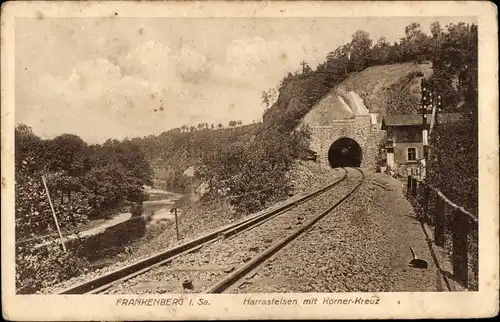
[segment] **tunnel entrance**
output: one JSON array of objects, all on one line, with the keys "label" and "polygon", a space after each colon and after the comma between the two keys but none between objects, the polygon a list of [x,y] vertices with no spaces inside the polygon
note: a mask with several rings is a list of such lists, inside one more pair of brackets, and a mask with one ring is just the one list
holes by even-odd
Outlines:
[{"label": "tunnel entrance", "polygon": [[362,150],[359,144],[355,140],[345,137],[343,137],[335,141],[330,147],[328,153],[328,159],[331,167],[335,168],[340,167],[358,167],[361,165],[362,157]]}]

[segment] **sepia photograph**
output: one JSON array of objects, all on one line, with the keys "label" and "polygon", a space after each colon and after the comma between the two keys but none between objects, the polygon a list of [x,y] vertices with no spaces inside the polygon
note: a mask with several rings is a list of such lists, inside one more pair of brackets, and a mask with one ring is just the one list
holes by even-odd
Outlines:
[{"label": "sepia photograph", "polygon": [[[487,289],[489,309],[474,316],[498,315],[498,128],[483,129],[483,118],[498,119],[498,91],[483,100],[484,87],[497,89],[497,79],[482,80],[480,67],[496,74],[497,52],[492,52],[491,63],[480,61],[479,48],[483,31],[479,14],[428,9],[425,15],[350,15],[344,2],[346,15],[302,14],[284,1],[269,14],[256,15],[256,10],[271,10],[272,3],[187,2],[173,10],[175,2],[114,4],[110,2],[62,4],[32,3],[27,14],[9,16],[9,48],[2,50],[2,66],[7,61],[9,70],[2,68],[2,196],[2,229],[11,232],[2,241],[2,284],[8,276],[13,298],[24,294],[56,301],[82,296],[85,300],[110,299],[108,309],[126,312],[143,309],[201,310],[216,306],[214,294],[237,297],[238,305],[252,311],[276,309],[292,311],[371,310],[380,313],[384,292],[401,298],[384,301],[397,306],[412,293],[475,296]],[[214,14],[218,8],[245,7],[245,13]],[[480,145],[480,130],[489,134],[493,147]],[[493,233],[480,239],[480,223],[486,222]],[[2,25],[9,10],[13,14],[16,2],[2,7]],[[485,176],[479,176],[484,155],[489,161]],[[232,317],[217,313],[206,313],[208,319]],[[200,315],[176,315],[171,319],[200,318]],[[491,4],[480,8],[494,18]],[[149,5],[149,15],[133,13]],[[488,260],[493,273],[479,268]],[[480,203],[480,193],[489,193],[485,204]],[[2,26],[2,42],[6,42],[6,27]],[[496,28],[490,38],[496,43]],[[7,199],[13,208],[3,208]]]}]

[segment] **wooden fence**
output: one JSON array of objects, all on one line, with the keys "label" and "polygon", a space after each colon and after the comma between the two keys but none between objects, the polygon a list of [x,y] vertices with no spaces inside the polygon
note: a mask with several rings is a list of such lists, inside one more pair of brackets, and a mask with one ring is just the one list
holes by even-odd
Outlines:
[{"label": "wooden fence", "polygon": [[[414,206],[416,210],[420,220],[434,227],[434,242],[436,246],[443,247],[450,255],[453,268],[453,279],[470,289],[477,289],[478,285],[478,218],[468,211],[449,200],[448,198],[437,189],[417,179],[416,177],[409,175],[407,178],[407,197]],[[472,274],[468,274],[470,269]]]}]

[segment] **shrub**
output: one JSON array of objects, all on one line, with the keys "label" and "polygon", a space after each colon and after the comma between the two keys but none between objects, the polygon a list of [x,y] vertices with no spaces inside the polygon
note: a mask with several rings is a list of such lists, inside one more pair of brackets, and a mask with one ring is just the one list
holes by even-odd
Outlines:
[{"label": "shrub", "polygon": [[17,292],[21,294],[32,294],[45,287],[50,286],[79,275],[83,273],[90,267],[90,263],[78,254],[78,251],[71,251],[65,252],[61,249],[61,245],[57,243],[53,243],[46,246],[35,249],[33,243],[17,247],[16,258],[16,284]]},{"label": "shrub", "polygon": [[210,183],[211,191],[208,197],[215,198],[223,197],[229,199],[231,204],[238,213],[244,213],[253,212],[261,209],[271,202],[286,196],[292,189],[290,179],[286,174],[291,167],[294,161],[300,157],[308,147],[307,142],[309,134],[306,130],[287,132],[282,132],[275,128],[267,128],[253,141],[244,143],[239,141],[228,145],[220,145],[209,155],[204,159],[205,168],[197,173]]}]

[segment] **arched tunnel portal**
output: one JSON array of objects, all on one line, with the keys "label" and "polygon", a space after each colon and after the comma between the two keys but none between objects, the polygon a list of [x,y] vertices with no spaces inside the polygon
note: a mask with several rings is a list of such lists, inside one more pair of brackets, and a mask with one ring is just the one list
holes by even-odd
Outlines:
[{"label": "arched tunnel portal", "polygon": [[340,167],[358,167],[361,165],[362,157],[362,149],[360,145],[354,140],[346,137],[342,137],[332,143],[329,149],[328,154],[328,159],[331,167],[335,168]]}]

